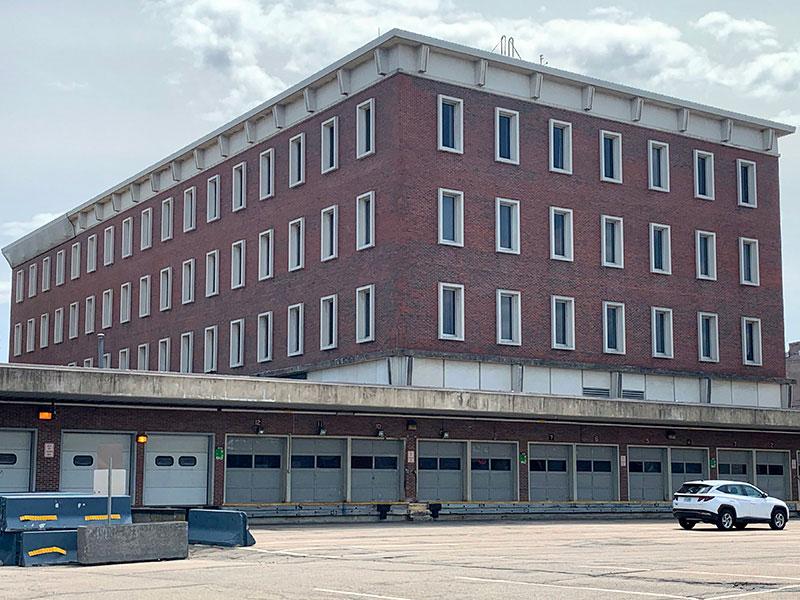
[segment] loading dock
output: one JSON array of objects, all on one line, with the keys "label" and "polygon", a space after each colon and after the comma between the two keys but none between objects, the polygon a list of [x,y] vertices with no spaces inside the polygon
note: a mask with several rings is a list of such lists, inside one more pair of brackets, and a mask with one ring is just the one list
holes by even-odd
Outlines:
[{"label": "loading dock", "polygon": [[202,434],[149,434],[145,450],[144,486],[143,501],[146,506],[174,506],[203,505],[208,504],[209,478],[209,458],[210,436]]},{"label": "loading dock", "polygon": [[0,429],[0,492],[23,492],[32,491],[32,477],[33,435],[32,431]]},{"label": "loading dock", "polygon": [[614,501],[619,499],[618,484],[618,448],[614,446],[590,445],[576,445],[576,500],[605,501]]},{"label": "loading dock", "polygon": [[783,451],[755,451],[756,473],[756,486],[771,496],[786,500],[790,499],[789,485],[790,461],[790,453]]},{"label": "loading dock", "polygon": [[573,499],[572,485],[573,473],[573,446],[565,444],[529,444],[529,496],[531,501],[568,501]]},{"label": "loading dock", "polygon": [[129,476],[125,478],[126,492],[130,494],[132,474],[132,439],[133,435],[129,433],[70,432],[62,433],[61,448],[60,491],[90,494],[94,492],[94,472],[98,467],[98,447],[108,445],[119,445],[122,449],[122,466],[114,465],[114,469],[125,469]]},{"label": "loading dock", "polygon": [[629,500],[648,501],[663,501],[668,499],[669,490],[667,488],[667,459],[668,449],[656,447],[630,447],[628,449]]},{"label": "loading dock", "polygon": [[471,479],[471,501],[516,501],[518,494],[516,461],[517,455],[517,447],[516,443],[498,442],[471,442]]},{"label": "loading dock", "polygon": [[387,502],[400,501],[403,497],[402,487],[403,479],[402,462],[403,442],[396,440],[352,439],[350,460],[351,472],[351,501],[356,502]]},{"label": "loading dock", "polygon": [[291,438],[290,486],[292,502],[340,502],[346,500],[346,470],[347,440],[332,438]]},{"label": "loading dock", "polygon": [[418,446],[417,495],[420,501],[464,501],[466,488],[464,467],[466,454],[466,442],[456,441],[431,441],[419,440]]},{"label": "loading dock", "polygon": [[276,503],[285,501],[286,457],[287,438],[246,435],[229,435],[226,442],[225,497],[226,503],[255,503]]}]

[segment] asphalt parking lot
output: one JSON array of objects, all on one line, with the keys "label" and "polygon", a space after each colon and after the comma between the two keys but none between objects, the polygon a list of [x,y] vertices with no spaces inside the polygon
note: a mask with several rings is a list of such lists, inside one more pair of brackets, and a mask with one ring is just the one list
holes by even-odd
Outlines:
[{"label": "asphalt parking lot", "polygon": [[521,599],[692,598],[710,600],[756,597],[775,599],[800,598],[800,523],[790,523],[782,533],[753,525],[743,531],[723,532],[702,524],[692,531],[682,531],[673,521],[623,522],[577,521],[573,522],[427,523],[286,526],[254,529],[257,545],[240,549],[193,547],[189,560],[94,567],[51,567],[31,568],[3,567],[0,571],[0,598],[49,598],[145,599],[252,598],[343,600],[351,599],[408,600],[452,598]]}]

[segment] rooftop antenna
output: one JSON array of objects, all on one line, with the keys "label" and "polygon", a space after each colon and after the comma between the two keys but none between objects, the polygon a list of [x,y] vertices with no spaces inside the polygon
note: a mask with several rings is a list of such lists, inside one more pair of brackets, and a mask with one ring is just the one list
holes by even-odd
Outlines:
[{"label": "rooftop antenna", "polygon": [[515,46],[514,38],[511,36],[502,35],[499,43],[495,45],[491,52],[497,51],[499,46],[499,51],[501,55],[513,58],[519,58],[521,61],[522,57],[516,49]]},{"label": "rooftop antenna", "polygon": [[539,57],[539,64],[545,66],[549,64],[544,58],[544,54],[540,54]]}]

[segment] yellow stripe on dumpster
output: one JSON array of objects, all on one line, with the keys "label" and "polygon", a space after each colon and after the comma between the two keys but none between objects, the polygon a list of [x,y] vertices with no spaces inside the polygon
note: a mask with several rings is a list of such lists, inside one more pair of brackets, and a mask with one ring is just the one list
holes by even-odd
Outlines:
[{"label": "yellow stripe on dumpster", "polygon": [[[84,516],[85,521],[94,521],[107,520],[109,515],[88,515]],[[117,520],[121,519],[121,514],[111,514],[111,520]]]},{"label": "yellow stripe on dumpster", "polygon": [[20,521],[57,521],[57,515],[21,515],[19,518]]},{"label": "yellow stripe on dumpster", "polygon": [[45,554],[54,553],[63,555],[67,554],[66,550],[55,546],[50,547],[45,547],[34,550],[28,551],[28,556],[31,557],[37,556]]}]

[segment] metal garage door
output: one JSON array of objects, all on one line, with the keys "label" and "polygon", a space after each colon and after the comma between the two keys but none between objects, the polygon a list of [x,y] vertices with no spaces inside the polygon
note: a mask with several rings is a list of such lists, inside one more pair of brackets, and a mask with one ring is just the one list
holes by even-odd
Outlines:
[{"label": "metal garage door", "polygon": [[225,503],[269,503],[284,502],[285,495],[286,439],[257,436],[229,436],[227,440],[225,484],[226,488]]},{"label": "metal garage door", "polygon": [[472,442],[471,447],[471,500],[476,501],[515,501],[517,497],[516,464],[516,445],[512,443],[500,443]]},{"label": "metal garage door", "polygon": [[559,445],[529,444],[529,496],[531,501],[567,501],[572,500],[572,445]]},{"label": "metal garage door", "polygon": [[346,439],[292,438],[291,474],[291,501],[296,502],[340,502],[345,500],[345,473]]},{"label": "metal garage door", "polygon": [[403,474],[401,461],[403,446],[402,441],[388,440],[375,440],[353,439],[351,449],[351,499],[355,502],[364,502],[377,501],[388,502],[401,500],[404,495],[402,488]]},{"label": "metal garage door", "polygon": [[[97,461],[98,447],[106,445],[119,445],[122,449],[122,466],[113,465],[114,469],[125,469],[130,475],[132,455],[131,451],[132,435],[121,433],[64,433],[62,437],[60,490],[66,492],[86,493],[91,494],[94,490],[94,471],[98,468]],[[130,476],[125,478],[126,492],[130,494]]]},{"label": "metal garage door", "polygon": [[789,487],[789,454],[785,452],[767,451],[756,451],[756,486],[766,492],[771,496],[786,500],[790,500]]},{"label": "metal garage door", "polygon": [[466,442],[419,441],[418,450],[418,469],[417,473],[418,497],[419,501],[463,501],[465,497],[465,472],[464,467],[466,452]]},{"label": "metal garage door", "polygon": [[26,492],[31,490],[31,479],[32,433],[28,431],[0,430],[0,492]]},{"label": "metal garage door", "polygon": [[667,480],[667,448],[660,448],[628,447],[629,496],[630,500],[651,501],[662,501],[668,499]]},{"label": "metal garage door", "polygon": [[577,445],[576,450],[576,464],[577,500],[613,501],[618,499],[617,487],[618,483],[617,454],[617,448],[609,446],[586,446]]},{"label": "metal garage door", "polygon": [[752,479],[752,455],[751,451],[741,450],[719,450],[717,454],[718,468],[720,479],[749,482],[754,483]]},{"label": "metal garage door", "polygon": [[145,449],[145,463],[143,503],[148,506],[189,506],[204,505],[208,504],[209,453],[210,437],[205,435],[150,434]]},{"label": "metal garage door", "polygon": [[707,451],[702,449],[673,448],[670,450],[671,458],[671,469],[672,473],[671,492],[676,492],[685,481],[708,479],[708,458]]}]

